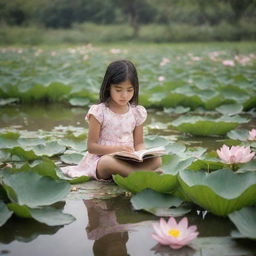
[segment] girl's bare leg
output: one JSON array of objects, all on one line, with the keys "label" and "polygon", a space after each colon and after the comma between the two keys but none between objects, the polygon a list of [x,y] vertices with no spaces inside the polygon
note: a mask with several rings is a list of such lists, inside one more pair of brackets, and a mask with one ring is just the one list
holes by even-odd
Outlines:
[{"label": "girl's bare leg", "polygon": [[97,167],[97,177],[100,179],[109,179],[112,175],[113,174],[120,174],[120,175],[125,177],[129,175],[132,172],[140,170],[147,170],[145,171],[155,170],[161,166],[161,158],[159,157],[151,158],[147,159],[142,163],[135,162],[131,161],[125,161],[112,157],[114,156],[104,155],[99,161]]}]

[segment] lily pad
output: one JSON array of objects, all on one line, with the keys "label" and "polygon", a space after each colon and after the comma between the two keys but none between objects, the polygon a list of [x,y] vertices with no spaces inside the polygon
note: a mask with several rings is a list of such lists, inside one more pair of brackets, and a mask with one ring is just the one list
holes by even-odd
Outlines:
[{"label": "lily pad", "polygon": [[42,176],[46,176],[50,177],[54,179],[59,179],[56,173],[56,171],[57,167],[53,161],[47,158],[43,158],[39,160],[36,160],[30,164],[28,163],[23,164],[22,166],[18,168],[16,167],[10,168],[10,172],[14,173],[18,172],[31,171],[35,172]]},{"label": "lily pad", "polygon": [[91,102],[90,101],[88,98],[84,98],[78,97],[76,98],[71,98],[69,101],[69,103],[73,106],[89,106],[87,105]]},{"label": "lily pad", "polygon": [[88,181],[92,178],[88,176],[83,176],[75,178],[72,178],[64,175],[64,173],[58,168],[57,167],[56,173],[59,178],[68,182],[71,184],[83,183]]},{"label": "lily pad", "polygon": [[132,205],[135,210],[147,209],[156,208],[162,208],[177,207],[181,205],[182,201],[182,200],[173,196],[168,194],[164,194],[154,191],[150,189],[145,189],[132,197],[131,200]]},{"label": "lily pad", "polygon": [[195,135],[202,136],[224,135],[231,130],[237,127],[239,124],[248,122],[248,120],[244,118],[238,117],[222,117],[217,119],[209,118],[211,117],[191,116],[181,116],[172,122],[172,125],[178,129],[180,131],[188,133]]},{"label": "lily pad", "polygon": [[62,155],[61,156],[60,158],[62,162],[66,163],[67,164],[78,164],[81,160],[83,158],[84,154],[76,153],[78,152],[75,152],[71,153],[66,153]]},{"label": "lily pad", "polygon": [[64,152],[66,148],[65,146],[62,146],[55,141],[52,142],[49,142],[44,145],[39,145],[32,147],[33,153],[34,151],[37,156],[49,156],[49,157],[60,154]]},{"label": "lily pad", "polygon": [[240,104],[227,104],[223,105],[219,106],[221,107],[216,108],[216,112],[217,111],[222,114],[225,115],[231,116],[234,115],[241,113],[243,109],[243,106]]},{"label": "lily pad", "polygon": [[0,201],[0,227],[6,223],[8,219],[12,216],[13,212],[9,210],[7,206],[3,203],[5,202]]},{"label": "lily pad", "polygon": [[[151,213],[157,216],[173,216],[175,217],[182,216],[190,211],[190,209],[179,207],[183,201],[180,199],[171,195],[159,193],[154,191],[150,189],[145,189],[132,197],[131,200],[132,205],[135,210],[143,210]],[[176,207],[174,208],[169,208],[171,207]]]},{"label": "lily pad", "polygon": [[146,148],[156,147],[161,146],[165,146],[169,144],[169,141],[164,137],[156,135],[151,135],[153,136],[145,136],[144,141]]},{"label": "lily pad", "polygon": [[50,205],[54,203],[65,199],[70,190],[70,186],[67,182],[58,180],[54,180],[48,177],[44,177],[37,174],[33,172],[29,171],[30,172],[24,172],[12,174],[8,173],[4,173],[3,184],[4,188],[6,191],[10,200],[14,203],[21,205],[25,205],[32,208],[37,207],[43,206]]},{"label": "lily pad", "polygon": [[113,175],[113,179],[117,185],[133,193],[136,193],[141,191],[147,188],[149,188],[155,191],[163,193],[169,193],[174,190],[174,189],[177,184],[177,179],[175,175],[170,175],[166,174],[164,175],[160,175],[159,173],[144,171],[139,171],[131,173],[128,177],[123,177],[117,174]]},{"label": "lily pad", "polygon": [[254,239],[256,239],[256,231],[255,233],[256,227],[256,207],[245,207],[240,210],[232,212],[228,216],[230,219],[236,226],[242,235],[249,238]]},{"label": "lily pad", "polygon": [[57,209],[49,207],[45,207],[41,209],[30,209],[31,216],[38,221],[42,223],[44,223],[50,226],[64,225],[69,224],[74,221],[75,221],[75,219],[72,215],[65,213],[63,213],[61,209]]},{"label": "lily pad", "polygon": [[205,209],[217,215],[225,216],[234,211],[253,204],[256,202],[256,172],[235,173],[229,169],[223,169],[210,173],[201,171],[182,170],[179,174],[179,181],[183,190],[192,201]]},{"label": "lily pad", "polygon": [[246,129],[237,129],[235,130],[231,130],[231,131],[227,133],[227,135],[230,139],[243,141],[247,141],[249,136],[249,131]]}]

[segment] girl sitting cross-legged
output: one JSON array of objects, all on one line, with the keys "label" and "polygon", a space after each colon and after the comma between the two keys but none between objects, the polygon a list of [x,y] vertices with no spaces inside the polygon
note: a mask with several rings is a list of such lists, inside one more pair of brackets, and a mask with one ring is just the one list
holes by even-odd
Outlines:
[{"label": "girl sitting cross-legged", "polygon": [[64,174],[71,177],[90,176],[98,180],[106,180],[111,178],[113,174],[119,174],[123,176],[127,176],[132,172],[140,170],[155,170],[159,168],[161,164],[161,158],[157,157],[146,159],[142,162],[137,162],[118,159],[108,154],[120,151],[126,151],[130,152],[145,149],[143,138],[143,124],[147,117],[147,113],[144,107],[138,104],[139,87],[139,83],[136,69],[130,60],[117,60],[108,65],[100,90],[99,104],[92,105],[86,116],[86,120],[88,121],[89,129],[87,141],[87,149],[88,151],[77,166],[69,166],[61,168]]}]

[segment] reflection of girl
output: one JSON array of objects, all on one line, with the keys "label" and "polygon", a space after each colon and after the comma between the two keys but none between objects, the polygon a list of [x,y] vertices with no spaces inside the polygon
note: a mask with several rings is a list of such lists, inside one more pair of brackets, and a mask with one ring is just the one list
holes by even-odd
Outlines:
[{"label": "reflection of girl", "polygon": [[117,222],[115,210],[111,209],[111,205],[108,205],[109,202],[105,200],[83,200],[87,208],[88,216],[88,226],[86,227],[87,235],[88,239],[95,240],[93,247],[93,251],[95,256],[99,255],[99,256],[103,255],[110,256],[116,255],[125,256],[127,255],[126,243],[128,240],[128,235],[127,231],[130,227],[137,226],[136,224],[120,224]]},{"label": "reflection of girl", "polygon": [[119,60],[111,63],[107,69],[100,90],[100,103],[92,106],[89,110],[86,116],[89,125],[88,142],[87,140],[88,152],[77,166],[71,166],[62,168],[62,172],[71,177],[77,177],[85,175],[93,177],[96,179],[107,179],[111,178],[112,174],[118,174],[125,176],[134,171],[139,170],[155,170],[160,166],[161,160],[159,157],[147,159],[142,163],[120,160],[108,155],[114,152],[121,151],[131,151],[144,149],[143,136],[143,124],[147,116],[147,112],[143,106],[137,105],[139,90],[139,84],[136,70],[133,64],[127,60]]}]

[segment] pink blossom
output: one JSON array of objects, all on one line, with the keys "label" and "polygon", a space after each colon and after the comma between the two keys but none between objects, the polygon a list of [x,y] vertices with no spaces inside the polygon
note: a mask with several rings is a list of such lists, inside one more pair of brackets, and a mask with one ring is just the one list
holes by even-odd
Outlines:
[{"label": "pink blossom", "polygon": [[224,60],[223,59],[222,64],[226,66],[231,66],[229,67],[233,66],[231,67],[235,66],[235,64],[233,60]]},{"label": "pink blossom", "polygon": [[253,130],[249,131],[249,135],[248,140],[256,140],[256,129],[251,129]]},{"label": "pink blossom", "polygon": [[232,146],[230,149],[227,145],[223,145],[217,152],[218,155],[222,161],[228,164],[240,163],[244,163],[248,162],[254,157],[255,153],[250,151],[250,147],[238,146]]},{"label": "pink blossom", "polygon": [[121,53],[121,50],[120,49],[116,49],[114,48],[109,51],[113,54],[117,54]]},{"label": "pink blossom", "polygon": [[165,79],[165,77],[163,76],[159,76],[158,79],[158,81],[164,81]]},{"label": "pink blossom", "polygon": [[159,223],[158,223],[153,224],[153,226],[155,233],[152,234],[152,237],[161,244],[170,246],[173,249],[178,249],[188,244],[189,243],[198,236],[199,232],[194,232],[198,229],[195,225],[188,227],[188,220],[185,216],[178,224],[176,221],[173,217],[170,217],[167,223],[163,218],[161,218]]},{"label": "pink blossom", "polygon": [[161,62],[160,61],[160,66],[164,66],[170,62],[171,61],[167,58],[163,58]]}]

